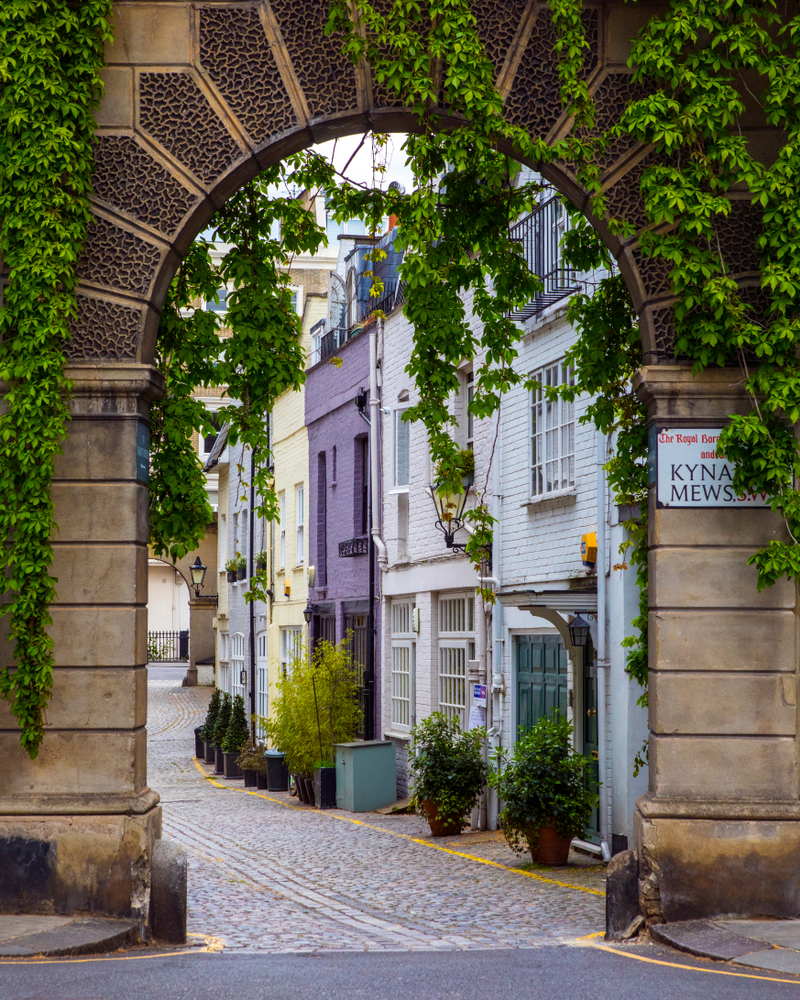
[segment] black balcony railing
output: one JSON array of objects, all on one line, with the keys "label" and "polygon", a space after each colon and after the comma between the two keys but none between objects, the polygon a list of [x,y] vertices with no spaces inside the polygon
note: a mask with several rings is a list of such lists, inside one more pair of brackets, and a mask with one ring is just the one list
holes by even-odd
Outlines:
[{"label": "black balcony railing", "polygon": [[148,631],[147,646],[148,662],[169,662],[184,661],[189,659],[189,630],[182,631]]},{"label": "black balcony railing", "polygon": [[540,314],[548,307],[580,290],[579,272],[563,264],[561,255],[560,242],[567,225],[566,212],[559,198],[553,197],[538,206],[535,211],[515,224],[510,231],[511,238],[521,243],[524,256],[530,270],[542,280],[543,288],[527,306],[511,315],[512,320],[522,321]]},{"label": "black balcony railing", "polygon": [[358,537],[339,543],[339,557],[351,557],[369,553],[369,539],[366,537]]}]

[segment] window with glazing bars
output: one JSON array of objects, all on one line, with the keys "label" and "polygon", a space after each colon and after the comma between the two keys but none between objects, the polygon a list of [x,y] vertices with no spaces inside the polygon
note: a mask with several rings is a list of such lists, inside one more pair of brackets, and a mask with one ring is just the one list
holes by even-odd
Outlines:
[{"label": "window with glazing bars", "polygon": [[413,723],[413,671],[415,648],[412,619],[414,606],[412,601],[393,601],[391,607],[392,640],[391,646],[391,721],[393,730],[408,731]]},{"label": "window with glazing bars", "polygon": [[574,404],[561,398],[547,399],[547,389],[574,384],[574,375],[570,368],[560,361],[531,375],[540,385],[531,392],[531,497],[541,496],[575,487],[575,447]]},{"label": "window with glazing bars", "polygon": [[247,685],[242,683],[242,671],[244,670],[245,658],[245,648],[244,635],[241,633],[236,633],[231,636],[230,678],[231,682],[230,692],[233,697],[240,695],[245,696]]},{"label": "window with glazing bars", "polygon": [[[256,712],[261,717],[266,718],[268,713],[268,652],[267,633],[263,632],[257,635],[257,689]],[[258,727],[257,735],[261,739],[265,738],[266,734]]]},{"label": "window with glazing bars", "polygon": [[440,597],[438,602],[439,616],[439,653],[438,676],[439,710],[448,716],[458,716],[463,727],[466,723],[467,681],[467,660],[474,657],[474,597],[470,595]]}]

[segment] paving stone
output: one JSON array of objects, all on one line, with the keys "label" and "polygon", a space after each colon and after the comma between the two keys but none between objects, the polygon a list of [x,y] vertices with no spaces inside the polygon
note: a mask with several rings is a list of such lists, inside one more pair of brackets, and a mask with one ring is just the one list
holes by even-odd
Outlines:
[{"label": "paving stone", "polygon": [[266,952],[402,951],[529,947],[571,939],[604,930],[603,871],[592,863],[557,869],[532,868],[527,875],[508,869],[526,860],[512,854],[496,831],[443,839],[441,846],[495,862],[487,864],[434,848],[425,819],[414,815],[349,814],[338,810],[316,811],[281,793],[252,793],[238,784],[207,780],[209,770],[194,763],[194,727],[202,723],[211,691],[206,688],[181,688],[178,681],[156,678],[149,684],[149,784],[162,794],[164,836],[174,838],[189,853],[189,931],[223,938],[226,948]]},{"label": "paving stone", "polygon": [[735,960],[733,964],[771,971],[800,975],[800,952],[792,950],[779,948],[750,953]]},{"label": "paving stone", "polygon": [[785,948],[794,949],[800,951],[800,920],[730,920],[728,921],[714,921],[715,926],[722,927],[729,931]]},{"label": "paving stone", "polygon": [[707,920],[691,920],[650,926],[650,932],[652,937],[660,942],[698,956],[727,960],[733,959],[759,949],[759,943],[751,937],[731,931]]}]

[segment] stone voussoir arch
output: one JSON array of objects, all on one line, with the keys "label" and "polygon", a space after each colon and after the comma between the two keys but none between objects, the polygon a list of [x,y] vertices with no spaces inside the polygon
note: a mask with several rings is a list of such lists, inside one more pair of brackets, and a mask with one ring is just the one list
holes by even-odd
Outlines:
[{"label": "stone voussoir arch", "polygon": [[[148,920],[150,852],[161,831],[161,808],[146,776],[146,627],[148,406],[161,390],[162,379],[152,366],[160,307],[182,256],[225,199],[271,162],[320,141],[367,130],[413,131],[414,120],[373,81],[368,65],[351,65],[324,30],[328,7],[324,0],[118,0],[104,74],[105,96],[97,112],[93,216],[79,268],[78,310],[68,350],[72,417],[53,485],[59,531],[53,546],[59,601],[52,607],[55,669],[47,732],[37,761],[23,753],[8,705],[0,705],[0,747],[7,762],[0,775],[0,910],[38,912],[93,911]],[[800,796],[793,684],[796,628],[794,587],[781,583],[759,595],[745,558],[753,546],[780,535],[779,523],[769,510],[658,511],[651,509],[651,758],[649,795],[638,803],[638,852],[645,903],[654,919],[736,912],[794,915],[800,910],[800,875],[787,874],[784,861],[800,848]],[[636,237],[617,239],[604,219],[592,219],[621,266],[639,314],[646,364],[636,383],[655,424],[716,427],[748,404],[730,372],[711,372],[698,379],[673,359],[669,277],[661,263],[641,256]],[[536,0],[474,0],[473,8],[510,120],[536,134],[558,139],[571,129],[560,105],[553,25],[547,5]],[[608,125],[628,100],[640,93],[627,64],[631,40],[660,4],[586,3],[583,15],[590,44],[583,71],[597,102],[599,127]],[[608,153],[601,173],[611,212],[641,230],[646,223],[638,182],[655,153],[622,137]],[[722,234],[737,275],[758,304],[757,215],[741,195]],[[577,205],[586,207],[586,196],[566,167],[552,166],[544,174]],[[769,129],[752,128],[754,141],[770,141]],[[763,643],[770,643],[769,664],[762,663]]]}]

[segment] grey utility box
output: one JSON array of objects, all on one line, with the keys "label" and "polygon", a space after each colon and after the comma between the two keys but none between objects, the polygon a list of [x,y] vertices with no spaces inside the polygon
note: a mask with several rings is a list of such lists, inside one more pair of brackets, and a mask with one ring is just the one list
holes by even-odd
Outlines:
[{"label": "grey utility box", "polygon": [[396,761],[394,744],[390,741],[374,740],[335,744],[336,764],[336,802],[337,808],[355,812],[367,812],[393,803],[397,800],[396,785]]}]

